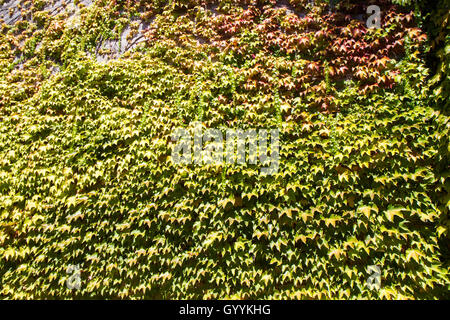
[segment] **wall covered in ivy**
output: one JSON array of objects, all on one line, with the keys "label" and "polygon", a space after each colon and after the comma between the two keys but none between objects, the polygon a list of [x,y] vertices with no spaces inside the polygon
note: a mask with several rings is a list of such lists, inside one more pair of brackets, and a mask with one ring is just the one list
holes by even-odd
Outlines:
[{"label": "wall covered in ivy", "polygon": [[[0,45],[0,297],[11,299],[97,298],[198,299],[436,299],[449,297],[449,198],[448,18],[442,1],[440,20],[431,22],[414,4],[400,1],[340,1],[332,8],[327,1],[224,0],[56,1],[0,1],[2,19]],[[263,177],[257,164],[176,165],[171,161],[173,128],[192,130],[196,120],[205,128],[280,129],[280,161],[278,173]],[[368,2],[381,7],[381,28],[366,28]],[[69,266],[79,266],[81,274],[80,288],[68,288]],[[381,286],[375,290],[367,285],[371,265],[380,267]],[[429,27],[434,22],[440,29]]]}]

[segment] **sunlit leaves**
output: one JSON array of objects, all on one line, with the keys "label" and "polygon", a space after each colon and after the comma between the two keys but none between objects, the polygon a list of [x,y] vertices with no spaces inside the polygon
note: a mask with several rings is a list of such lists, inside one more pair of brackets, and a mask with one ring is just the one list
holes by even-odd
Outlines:
[{"label": "sunlit leaves", "polygon": [[[7,298],[208,298],[332,299],[337,298],[440,298],[448,285],[448,274],[441,262],[441,244],[448,236],[448,175],[443,164],[448,157],[448,119],[428,106],[427,70],[420,56],[423,33],[413,27],[411,19],[390,9],[385,30],[366,30],[360,22],[346,18],[344,14],[328,15],[323,4],[306,7],[306,1],[291,3],[304,14],[288,13],[285,9],[248,7],[222,2],[216,13],[189,0],[174,3],[183,13],[151,3],[135,1],[123,13],[137,12],[139,4],[157,15],[147,34],[146,49],[106,63],[99,63],[84,48],[95,45],[96,31],[117,31],[129,21],[110,7],[85,10],[86,19],[80,32],[62,30],[61,21],[48,22],[49,32],[29,41],[27,52],[32,56],[31,43],[43,39],[44,54],[17,71],[8,64],[16,38],[10,32],[2,38],[0,117],[0,247],[2,285],[0,295]],[[280,169],[275,176],[262,177],[256,165],[176,166],[171,162],[171,133],[176,126],[189,129],[193,120],[201,120],[204,128],[280,128]],[[80,264],[83,277],[80,292],[66,289],[67,265]],[[368,265],[381,265],[384,285],[380,291],[371,291],[366,285]],[[61,69],[50,74],[40,71],[50,70],[49,56],[62,58]],[[406,34],[411,38],[409,56],[404,49]],[[359,4],[343,10],[357,10]]]}]

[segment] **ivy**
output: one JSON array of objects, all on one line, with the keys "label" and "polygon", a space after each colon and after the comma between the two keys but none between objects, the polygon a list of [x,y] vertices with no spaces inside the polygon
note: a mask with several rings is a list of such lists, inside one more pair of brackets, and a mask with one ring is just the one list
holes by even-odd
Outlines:
[{"label": "ivy", "polygon": [[[445,104],[448,49],[437,50],[441,63],[435,73],[426,62],[429,45],[424,28],[419,28],[410,7],[382,1],[383,30],[368,29],[352,14],[365,11],[364,1],[289,1],[288,11],[272,1],[217,1],[173,0],[167,6],[161,1],[97,1],[86,8],[79,4],[80,27],[69,27],[67,14],[50,16],[41,0],[28,9],[35,22],[2,25],[0,40],[0,159],[0,297],[10,299],[92,298],[213,299],[436,299],[448,296],[449,126],[448,116],[439,103]],[[262,176],[257,165],[213,164],[176,166],[171,160],[173,129],[183,127],[191,133],[195,120],[205,128],[229,129],[246,128],[278,128],[280,132],[280,168],[274,176]],[[122,32],[136,20],[146,25],[143,44],[125,52],[115,52],[100,62],[99,46],[105,41],[120,41]],[[368,267],[381,266],[381,289],[373,290],[367,286]],[[71,264],[81,267],[81,289],[73,290],[66,285]]]}]

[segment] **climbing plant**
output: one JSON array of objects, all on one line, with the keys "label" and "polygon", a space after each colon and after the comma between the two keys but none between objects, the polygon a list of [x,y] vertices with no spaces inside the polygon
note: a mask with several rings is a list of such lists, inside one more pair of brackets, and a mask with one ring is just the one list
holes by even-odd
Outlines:
[{"label": "climbing plant", "polygon": [[[331,11],[327,1],[292,0],[288,2],[239,0],[97,1],[88,6],[76,3],[78,21],[64,12],[52,16],[41,1],[23,1],[22,14],[26,19],[0,26],[0,297],[11,299],[85,298],[218,299],[429,299],[448,298],[449,126],[448,115],[436,105],[448,101],[448,49],[439,52],[443,58],[436,74],[425,62],[431,41],[410,7],[381,0],[382,29],[366,28],[366,1],[338,1]],[[173,129],[181,127],[191,130],[193,121],[200,121],[205,128],[278,128],[280,132],[280,163],[278,173],[264,177],[254,164],[175,165],[171,160]],[[103,44],[133,40],[141,32],[145,41],[116,52]],[[81,284],[77,290],[67,286],[69,266],[80,266]],[[377,290],[367,286],[370,265],[380,267],[381,286]],[[122,34],[129,29],[129,40]]]}]

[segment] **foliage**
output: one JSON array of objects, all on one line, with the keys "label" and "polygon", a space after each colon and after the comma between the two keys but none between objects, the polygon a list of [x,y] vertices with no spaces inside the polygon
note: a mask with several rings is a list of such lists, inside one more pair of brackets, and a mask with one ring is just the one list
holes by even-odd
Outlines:
[{"label": "foliage", "polygon": [[[180,298],[214,299],[218,298],[327,299],[347,298],[406,299],[434,299],[448,296],[448,211],[450,207],[448,172],[449,117],[430,105],[430,94],[445,100],[434,88],[422,53],[426,50],[427,35],[416,25],[413,12],[381,0],[384,28],[370,29],[351,16],[364,11],[364,2],[341,1],[334,11],[329,12],[326,2],[290,1],[291,13],[270,1],[215,1],[175,0],[165,5],[160,1],[101,1],[81,10],[81,26],[69,28],[65,14],[49,17],[39,6],[28,9],[36,20],[3,26],[0,42],[0,256],[1,298]],[[260,176],[257,165],[175,165],[170,161],[173,129],[182,126],[189,129],[195,119],[212,128],[280,128],[280,170],[275,176]],[[124,26],[136,15],[151,23],[144,44],[107,63],[96,61],[98,39],[118,38]],[[80,291],[66,288],[68,265],[81,265],[82,285]],[[382,273],[381,290],[370,290],[366,284],[369,265],[379,265]],[[441,78],[448,72],[443,66]]]}]

